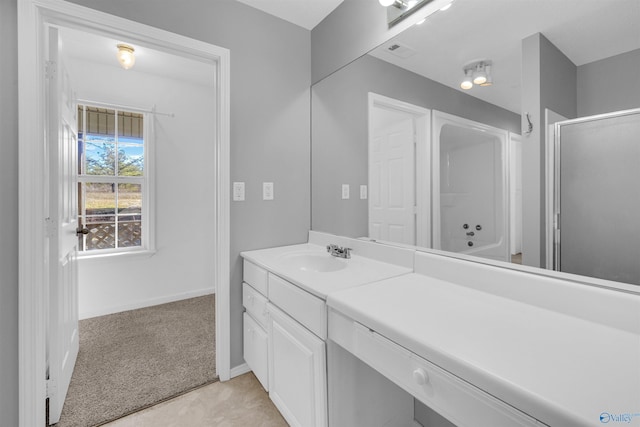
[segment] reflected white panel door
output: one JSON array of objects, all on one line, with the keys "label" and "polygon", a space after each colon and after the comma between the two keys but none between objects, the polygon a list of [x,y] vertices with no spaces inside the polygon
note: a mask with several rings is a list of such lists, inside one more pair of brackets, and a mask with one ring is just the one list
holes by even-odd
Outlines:
[{"label": "reflected white panel door", "polygon": [[369,163],[370,185],[369,236],[374,239],[414,245],[416,240],[415,181],[415,125],[413,116],[407,113],[377,108],[376,126],[373,130],[374,134],[371,145]]},{"label": "reflected white panel door", "polygon": [[49,127],[47,140],[49,157],[48,190],[48,230],[49,292],[48,377],[48,392],[50,412],[49,421],[51,425],[59,421],[62,409],[73,371],[79,348],[78,323],[78,278],[76,262],[78,240],[76,232],[78,226],[77,177],[77,112],[69,80],[60,53],[58,32],[56,28],[50,28],[49,33],[47,74],[48,114]]}]

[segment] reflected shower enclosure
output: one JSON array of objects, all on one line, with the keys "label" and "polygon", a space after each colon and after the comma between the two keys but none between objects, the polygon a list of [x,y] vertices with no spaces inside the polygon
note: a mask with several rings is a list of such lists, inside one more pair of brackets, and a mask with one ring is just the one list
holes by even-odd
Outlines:
[{"label": "reflected shower enclosure", "polygon": [[433,132],[433,184],[434,188],[433,213],[433,228],[434,248],[448,251],[475,255],[493,259],[506,261],[510,261],[508,170],[507,142],[509,137],[509,132],[447,114],[434,111]]}]

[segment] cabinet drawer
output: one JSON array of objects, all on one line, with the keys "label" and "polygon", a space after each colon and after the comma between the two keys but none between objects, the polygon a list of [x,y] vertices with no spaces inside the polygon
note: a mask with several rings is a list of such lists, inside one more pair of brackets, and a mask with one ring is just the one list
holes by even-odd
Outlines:
[{"label": "cabinet drawer", "polygon": [[460,427],[530,426],[537,426],[536,420],[510,406],[411,352],[354,321],[354,339],[355,355],[408,392],[416,398]]},{"label": "cabinet drawer", "polygon": [[247,283],[263,295],[266,296],[268,295],[268,272],[265,270],[246,260],[244,260],[243,265],[243,281]]},{"label": "cabinet drawer", "polygon": [[277,306],[322,339],[325,340],[327,336],[326,321],[327,315],[325,302],[321,299],[284,280],[279,277],[269,273],[268,278],[269,299],[271,303]]},{"label": "cabinet drawer", "polygon": [[267,329],[267,298],[246,283],[243,283],[243,305],[247,311],[263,328]]},{"label": "cabinet drawer", "polygon": [[266,391],[269,391],[268,382],[268,336],[266,331],[254,321],[250,315],[244,312],[244,327],[243,346],[244,358],[247,364],[252,370]]}]

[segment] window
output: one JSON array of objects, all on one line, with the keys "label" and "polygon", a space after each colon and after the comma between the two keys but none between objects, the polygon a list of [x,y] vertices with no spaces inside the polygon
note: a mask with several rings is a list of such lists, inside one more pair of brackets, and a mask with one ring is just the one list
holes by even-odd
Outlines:
[{"label": "window", "polygon": [[149,249],[149,175],[147,122],[145,114],[111,108],[105,108],[87,105],[78,105],[78,154],[79,158],[78,185],[79,220],[89,232],[80,239],[79,251],[83,252],[102,253],[122,252]]}]

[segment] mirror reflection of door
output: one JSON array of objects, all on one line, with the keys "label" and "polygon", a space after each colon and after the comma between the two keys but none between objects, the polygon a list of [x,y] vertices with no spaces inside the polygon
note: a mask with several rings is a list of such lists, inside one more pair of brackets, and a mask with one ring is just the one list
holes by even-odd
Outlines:
[{"label": "mirror reflection of door", "polygon": [[370,185],[370,206],[369,229],[370,237],[374,239],[414,245],[416,224],[415,209],[415,128],[413,116],[405,112],[377,107],[372,111],[373,123],[372,143],[369,151]]},{"label": "mirror reflection of door", "polygon": [[556,211],[558,215],[556,239],[556,270],[598,278],[640,285],[640,194],[638,187],[640,180],[640,145],[637,138],[640,133],[640,109],[608,114],[571,120],[555,124],[560,133],[556,139],[557,148],[556,167]]},{"label": "mirror reflection of door", "polygon": [[369,116],[368,181],[369,189],[368,232],[371,239],[411,245],[431,246],[431,230],[430,175],[429,166],[431,110],[369,92]]}]

